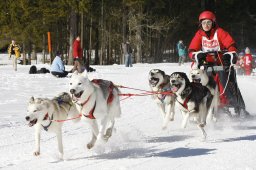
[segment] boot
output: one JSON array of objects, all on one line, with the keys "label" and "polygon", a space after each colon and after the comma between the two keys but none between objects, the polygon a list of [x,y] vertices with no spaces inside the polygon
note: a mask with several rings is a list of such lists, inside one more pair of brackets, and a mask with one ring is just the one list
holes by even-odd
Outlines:
[{"label": "boot", "polygon": [[247,111],[244,109],[240,109],[240,118],[247,118],[251,116],[248,111]]},{"label": "boot", "polygon": [[239,107],[235,107],[234,109],[235,113],[235,117],[239,117],[241,112],[241,109]]},{"label": "boot", "polygon": [[229,116],[230,117],[232,117],[232,115],[228,107],[221,107],[223,108],[219,108],[219,112],[223,113]]}]

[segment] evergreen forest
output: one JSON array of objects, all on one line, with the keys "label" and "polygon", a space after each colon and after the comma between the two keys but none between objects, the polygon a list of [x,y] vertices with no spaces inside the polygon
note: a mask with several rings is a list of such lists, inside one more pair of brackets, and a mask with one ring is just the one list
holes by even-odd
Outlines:
[{"label": "evergreen forest", "polygon": [[[228,31],[234,38],[240,51],[247,46],[256,50],[256,1],[250,0],[146,0],[0,0],[0,6],[1,10],[0,15],[0,48],[2,53],[5,53],[8,46],[13,38],[21,46],[23,55],[31,59],[37,53],[42,53],[46,56],[50,56],[49,61],[53,59],[56,51],[60,51],[66,58],[67,64],[72,64],[72,44],[76,36],[80,36],[85,62],[92,64],[105,65],[117,63],[122,65],[123,59],[120,47],[121,42],[130,41],[134,52],[134,61],[135,63],[175,62],[177,58],[176,55],[176,45],[179,40],[183,40],[187,48],[198,27],[198,17],[201,12],[205,10],[210,10],[216,13],[218,25]],[[51,50],[49,52],[49,40],[50,35]]]}]

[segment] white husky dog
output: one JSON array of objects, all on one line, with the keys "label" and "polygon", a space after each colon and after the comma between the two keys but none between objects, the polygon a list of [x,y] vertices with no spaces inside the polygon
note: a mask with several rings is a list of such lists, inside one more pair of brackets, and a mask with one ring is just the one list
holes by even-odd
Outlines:
[{"label": "white husky dog", "polygon": [[28,125],[31,127],[35,125],[35,140],[36,148],[34,152],[35,157],[36,156],[40,155],[40,136],[41,130],[43,130],[56,133],[58,142],[58,147],[61,159],[62,157],[63,159],[63,154],[62,131],[62,127],[63,123],[62,120],[66,120],[69,117],[74,118],[78,118],[73,120],[76,122],[80,119],[78,110],[77,110],[75,106],[72,102],[70,95],[67,93],[63,92],[56,97],[52,99],[42,98],[37,98],[31,97],[27,108],[28,115],[24,118],[30,123]]},{"label": "white husky dog", "polygon": [[80,109],[80,113],[84,116],[81,117],[86,120],[89,124],[91,128],[92,132],[92,137],[91,141],[87,144],[87,148],[90,149],[94,146],[97,140],[106,142],[111,136],[115,121],[115,118],[120,117],[121,113],[120,103],[118,94],[119,92],[118,88],[110,81],[99,79],[97,79],[90,81],[87,76],[87,71],[81,74],[74,72],[71,78],[69,85],[69,89],[73,100],[76,104],[78,109]]}]

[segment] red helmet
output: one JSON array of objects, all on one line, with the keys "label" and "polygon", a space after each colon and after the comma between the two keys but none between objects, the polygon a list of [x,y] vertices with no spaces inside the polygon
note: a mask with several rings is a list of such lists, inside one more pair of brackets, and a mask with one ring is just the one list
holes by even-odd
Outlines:
[{"label": "red helmet", "polygon": [[216,18],[214,13],[210,11],[204,11],[200,14],[199,18],[199,22],[202,20],[207,19],[212,20],[214,23],[216,20]]}]

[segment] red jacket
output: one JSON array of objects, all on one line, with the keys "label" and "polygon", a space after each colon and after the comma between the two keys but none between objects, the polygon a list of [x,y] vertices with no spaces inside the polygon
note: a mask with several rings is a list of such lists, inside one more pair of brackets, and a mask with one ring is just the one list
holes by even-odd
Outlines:
[{"label": "red jacket", "polygon": [[75,58],[79,57],[77,58],[82,58],[82,51],[80,43],[80,41],[76,40],[75,40],[73,44],[73,57]]},{"label": "red jacket", "polygon": [[[217,36],[221,51],[225,50],[232,51],[237,51],[236,47],[235,46],[235,42],[228,32],[227,32],[221,28],[217,27],[212,29],[209,38],[207,35],[202,29],[199,29],[196,33],[189,46],[189,56],[193,61],[193,55],[192,53],[196,51],[200,51],[202,47],[202,37],[205,36],[209,40],[213,39],[215,32],[218,31],[217,34]],[[213,57],[208,55],[206,60],[209,62],[214,62],[214,58]],[[218,63],[220,62],[219,60]]]},{"label": "red jacket", "polygon": [[252,66],[253,58],[252,60],[252,55],[250,54],[245,54],[244,58],[243,56],[244,66],[245,70],[251,70]]}]

